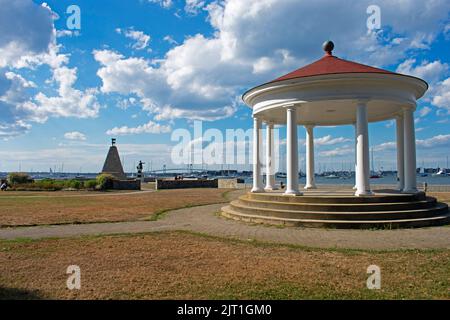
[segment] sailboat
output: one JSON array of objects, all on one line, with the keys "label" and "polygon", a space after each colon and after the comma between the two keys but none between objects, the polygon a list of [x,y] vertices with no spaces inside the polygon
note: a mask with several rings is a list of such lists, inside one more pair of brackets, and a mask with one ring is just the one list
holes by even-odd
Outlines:
[{"label": "sailboat", "polygon": [[435,177],[443,177],[447,176],[447,174],[445,170],[446,169],[440,169],[438,172],[433,174],[432,176]]},{"label": "sailboat", "polygon": [[422,164],[422,168],[420,173],[420,177],[427,177],[428,175],[425,171],[425,165],[423,160]]},{"label": "sailboat", "polygon": [[381,171],[380,173],[375,173],[374,168],[374,162],[373,151],[373,147],[371,150],[371,157],[372,157],[371,161],[372,165],[372,169],[370,177],[370,179],[378,179],[382,177]]}]

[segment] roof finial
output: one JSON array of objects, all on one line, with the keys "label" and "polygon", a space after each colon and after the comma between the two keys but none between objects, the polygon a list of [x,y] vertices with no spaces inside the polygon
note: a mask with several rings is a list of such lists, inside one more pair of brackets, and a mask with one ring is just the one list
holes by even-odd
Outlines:
[{"label": "roof finial", "polygon": [[329,40],[323,43],[323,49],[326,53],[326,55],[331,56],[332,56],[332,51],[334,48],[334,43],[331,41]]}]

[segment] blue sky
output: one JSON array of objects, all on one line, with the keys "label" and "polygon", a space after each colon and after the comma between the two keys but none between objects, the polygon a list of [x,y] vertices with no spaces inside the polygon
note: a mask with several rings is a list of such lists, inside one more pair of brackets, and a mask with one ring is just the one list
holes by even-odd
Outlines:
[{"label": "blue sky", "polygon": [[[125,170],[131,170],[135,162],[142,159],[157,168],[170,163],[171,133],[176,128],[191,128],[194,120],[203,120],[203,128],[252,128],[251,111],[240,102],[240,95],[253,86],[266,82],[322,57],[321,43],[329,38],[335,42],[334,54],[343,58],[421,77],[430,84],[430,91],[420,102],[416,112],[417,158],[419,165],[444,166],[450,151],[450,73],[449,69],[450,5],[449,1],[362,1],[247,0],[209,1],[205,0],[67,1],[16,1],[0,0],[0,129],[0,171],[25,170],[34,171],[63,166],[67,171],[98,172],[101,168],[111,137],[117,137],[120,152],[125,159]],[[316,128],[317,147],[316,156],[318,163],[329,168],[352,167],[353,127]],[[388,121],[370,124],[370,142],[375,151],[376,167],[395,168],[395,125]],[[373,3],[381,8],[381,28],[368,33],[366,8]],[[68,30],[66,8],[74,4],[81,9],[81,30]],[[299,127],[299,140],[304,138],[304,130]],[[280,136],[284,138],[284,128],[280,128]],[[299,159],[305,157],[303,147]]]}]

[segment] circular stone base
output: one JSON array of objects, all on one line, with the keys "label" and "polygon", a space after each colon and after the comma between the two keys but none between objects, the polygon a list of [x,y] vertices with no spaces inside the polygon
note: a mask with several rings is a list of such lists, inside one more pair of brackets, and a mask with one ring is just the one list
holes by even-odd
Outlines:
[{"label": "circular stone base", "polygon": [[394,190],[379,190],[370,196],[354,196],[352,191],[305,191],[304,196],[288,197],[279,192],[249,193],[232,202],[227,206],[222,208],[222,215],[233,219],[256,223],[291,226],[334,228],[356,228],[360,229],[383,228],[402,228],[441,225],[450,223],[450,214],[447,204],[437,202],[435,198],[427,197],[424,192],[409,194],[401,193]]}]

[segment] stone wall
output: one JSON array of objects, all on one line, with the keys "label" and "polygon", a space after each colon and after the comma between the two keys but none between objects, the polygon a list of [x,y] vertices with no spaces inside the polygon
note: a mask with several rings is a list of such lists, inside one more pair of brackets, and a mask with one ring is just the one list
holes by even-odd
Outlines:
[{"label": "stone wall", "polygon": [[156,187],[155,185],[156,190],[167,189],[174,189],[195,188],[217,188],[218,186],[218,181],[217,179],[211,180],[171,180],[157,179],[156,182]]},{"label": "stone wall", "polygon": [[218,179],[218,188],[225,189],[237,189],[239,188],[239,184],[243,183],[245,181],[242,179],[235,178],[231,179]]},{"label": "stone wall", "polygon": [[132,179],[134,180],[113,180],[113,184],[112,189],[115,190],[141,190],[141,181],[137,179]]}]

